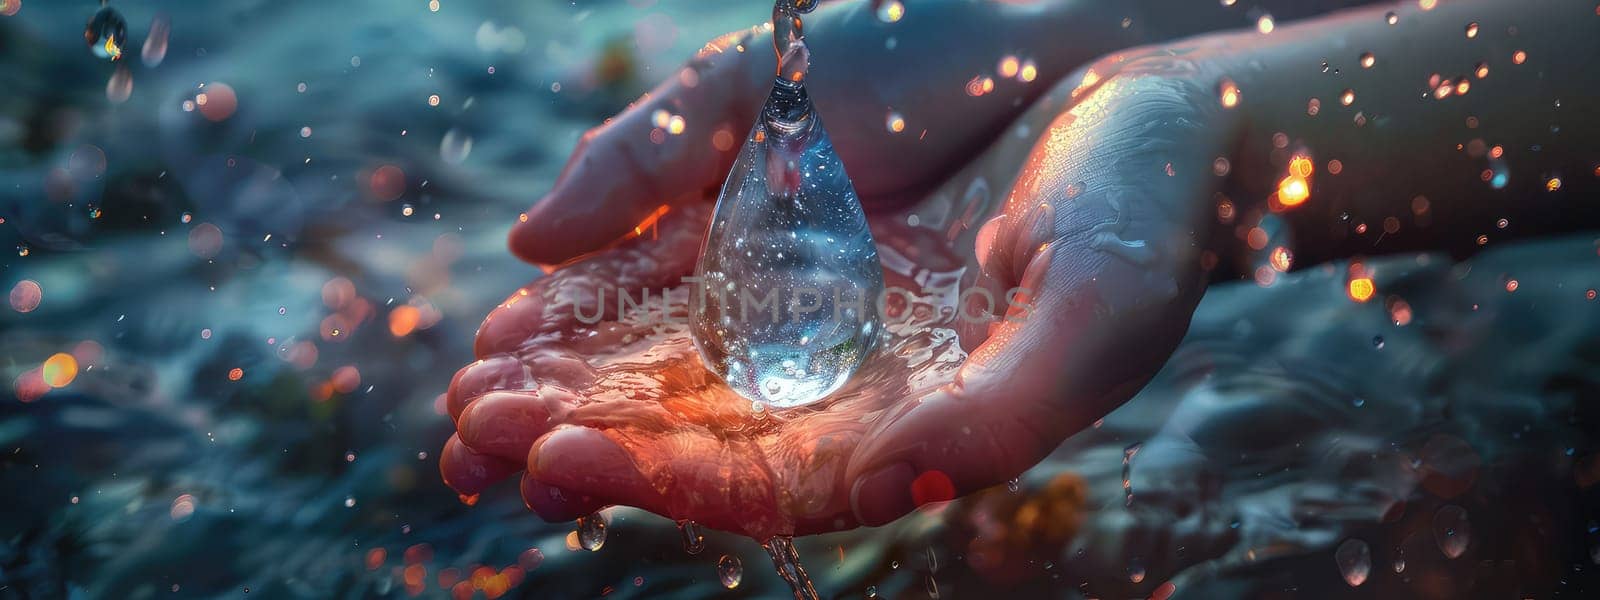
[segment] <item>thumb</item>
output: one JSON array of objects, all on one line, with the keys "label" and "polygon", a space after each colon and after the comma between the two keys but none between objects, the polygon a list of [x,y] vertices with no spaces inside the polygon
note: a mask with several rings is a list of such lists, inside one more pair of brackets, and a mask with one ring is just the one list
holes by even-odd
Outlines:
[{"label": "thumb", "polygon": [[753,47],[750,32],[738,32],[711,41],[678,73],[605,124],[585,132],[550,192],[519,218],[510,233],[509,244],[514,254],[534,264],[558,264],[634,234],[678,202],[699,200],[724,179],[756,111],[758,78],[749,64],[760,49]]},{"label": "thumb", "polygon": [[882,421],[856,451],[848,468],[852,511],[863,524],[882,525],[925,503],[947,500],[1008,480],[1040,461],[1065,439],[1128,400],[1159,370],[1183,336],[1204,288],[1205,274],[1199,263],[1207,201],[1219,183],[1209,165],[1228,137],[1225,115],[1184,76],[1148,75],[1112,76],[1053,121],[1034,148],[1002,214],[988,223],[978,235],[981,277],[999,282],[989,288],[1020,288],[1008,314],[964,363],[954,382],[925,397],[910,399]]}]

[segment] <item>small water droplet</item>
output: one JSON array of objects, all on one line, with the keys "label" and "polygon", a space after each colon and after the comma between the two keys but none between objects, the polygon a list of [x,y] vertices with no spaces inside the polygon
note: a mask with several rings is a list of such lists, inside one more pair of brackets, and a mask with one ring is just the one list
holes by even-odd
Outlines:
[{"label": "small water droplet", "polygon": [[1398,20],[1398,15],[1394,12],[1390,12],[1386,13],[1385,19],[1388,24],[1393,25],[1397,24]]},{"label": "small water droplet", "polygon": [[530,572],[538,568],[544,560],[544,555],[539,548],[529,548],[520,554],[518,558],[518,566],[526,572]]},{"label": "small water droplet", "polygon": [[473,144],[473,138],[465,134],[458,129],[452,128],[445,133],[440,144],[440,156],[443,161],[450,164],[462,164],[470,154]]},{"label": "small water droplet", "polygon": [[1008,491],[1014,494],[1019,492],[1020,488],[1020,478],[1013,478],[1007,482],[1007,487]]},{"label": "small water droplet", "polygon": [[742,580],[742,563],[738,557],[728,555],[724,555],[719,558],[717,565],[717,571],[720,582],[727,589],[736,589],[740,584]]},{"label": "small water droplet", "polygon": [[114,7],[106,6],[95,13],[86,26],[84,39],[92,53],[99,58],[112,61],[121,60],[127,41],[126,20]]},{"label": "small water droplet", "polygon": [[1392,568],[1395,573],[1400,573],[1404,572],[1406,565],[1406,560],[1402,557],[1397,557],[1393,562]]},{"label": "small water droplet", "polygon": [[867,598],[878,598],[878,592],[877,587],[874,585],[866,587],[866,594],[865,594]]},{"label": "small water droplet", "polygon": [[705,539],[700,527],[696,522],[689,520],[685,520],[678,523],[685,552],[691,555],[697,555],[705,549]]},{"label": "small water droplet", "polygon": [[1373,336],[1372,343],[1375,349],[1383,349],[1385,345],[1385,339],[1381,336]]},{"label": "small water droplet", "polygon": [[1360,55],[1360,65],[1364,68],[1372,68],[1375,64],[1375,56],[1370,52],[1365,52]]},{"label": "small water droplet", "polygon": [[586,550],[593,552],[602,548],[606,540],[607,534],[607,524],[604,517],[599,513],[593,513],[578,520],[578,540],[581,547]]},{"label": "small water droplet", "polygon": [[1146,578],[1146,569],[1142,559],[1135,558],[1129,562],[1126,570],[1127,578],[1130,583],[1140,583]]},{"label": "small water droplet", "polygon": [[1470,526],[1467,513],[1463,508],[1453,505],[1447,505],[1439,509],[1435,514],[1433,520],[1433,527],[1435,540],[1442,553],[1452,559],[1457,558],[1464,554],[1470,542]]},{"label": "small water droplet", "polygon": [[1367,580],[1371,570],[1371,552],[1369,547],[1364,541],[1352,538],[1345,541],[1335,550],[1334,557],[1337,565],[1345,581],[1352,587],[1359,587]]}]

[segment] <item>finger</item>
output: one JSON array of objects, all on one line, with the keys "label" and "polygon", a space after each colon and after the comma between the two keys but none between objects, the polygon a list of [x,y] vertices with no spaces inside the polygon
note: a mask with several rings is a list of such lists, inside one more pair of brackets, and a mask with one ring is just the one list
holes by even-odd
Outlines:
[{"label": "finger", "polygon": [[1197,254],[1210,228],[1199,227],[1202,201],[1216,185],[1210,165],[1231,129],[1190,82],[1199,75],[1155,75],[1132,73],[1111,78],[1054,121],[1033,151],[1002,218],[977,255],[999,257],[983,265],[983,275],[1022,290],[1016,303],[963,365],[956,381],[888,416],[857,451],[848,470],[853,510],[865,525],[883,524],[924,503],[947,500],[1012,478],[1044,457],[1067,435],[1086,426],[1130,397],[1159,369],[1182,336],[1205,283]]},{"label": "finger", "polygon": [[748,32],[721,37],[708,44],[683,70],[611,121],[584,134],[551,191],[522,217],[510,232],[510,249],[522,259],[538,264],[558,264],[623,237],[654,215],[662,205],[703,197],[724,179],[760,101],[756,96],[759,80],[743,64],[748,53],[735,49],[749,38]]},{"label": "finger", "polygon": [[476,398],[492,391],[530,389],[533,385],[533,379],[526,366],[514,356],[500,355],[473,362],[461,368],[453,377],[447,392],[447,404],[451,417],[458,422],[465,408]]},{"label": "finger", "polygon": [[484,454],[477,453],[463,445],[456,435],[452,435],[446,443],[441,453],[439,464],[442,478],[446,484],[464,496],[475,496],[491,485],[522,469],[520,463]]},{"label": "finger", "polygon": [[564,490],[568,501],[586,505],[622,504],[669,515],[664,496],[651,485],[648,479],[635,464],[632,455],[599,430],[581,426],[564,426],[542,437],[529,452],[527,458],[528,475],[541,484]]},{"label": "finger", "polygon": [[558,487],[542,483],[529,474],[525,472],[521,480],[521,490],[526,506],[547,522],[556,522],[571,521],[591,514],[605,506],[594,498],[573,493]]},{"label": "finger", "polygon": [[463,410],[458,422],[458,436],[462,443],[476,452],[514,461],[525,460],[533,443],[548,431],[553,424],[561,422],[570,405],[577,401],[573,395],[552,387],[545,387],[529,392],[493,392],[479,397]]}]

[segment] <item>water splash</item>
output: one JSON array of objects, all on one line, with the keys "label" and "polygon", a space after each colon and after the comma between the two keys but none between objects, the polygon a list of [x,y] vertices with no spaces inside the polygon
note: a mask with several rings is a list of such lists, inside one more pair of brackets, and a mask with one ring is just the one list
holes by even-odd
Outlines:
[{"label": "water splash", "polygon": [[771,92],[721,192],[696,268],[696,291],[691,296],[691,332],[705,364],[742,396],[780,408],[810,404],[838,390],[874,350],[883,327],[877,301],[885,288],[877,249],[855,191],[805,88],[810,63],[801,14],[813,9],[817,0],[778,0],[773,11],[773,35],[779,67]]},{"label": "water splash", "polygon": [[800,562],[797,550],[793,547],[792,538],[787,536],[775,536],[763,544],[779,574],[789,585],[796,600],[815,600],[819,597],[810,579]]}]

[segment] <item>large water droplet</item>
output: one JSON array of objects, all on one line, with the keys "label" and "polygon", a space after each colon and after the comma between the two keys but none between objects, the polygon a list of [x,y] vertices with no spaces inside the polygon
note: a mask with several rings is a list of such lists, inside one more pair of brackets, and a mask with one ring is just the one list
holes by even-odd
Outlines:
[{"label": "large water droplet", "polygon": [[1368,579],[1371,569],[1371,552],[1369,547],[1364,541],[1352,538],[1345,541],[1335,551],[1334,558],[1345,581],[1352,587],[1359,587]]},{"label": "large water droplet", "polygon": [[736,589],[740,584],[742,580],[742,563],[738,557],[728,555],[724,555],[718,560],[717,567],[717,571],[720,582],[726,589]]},{"label": "large water droplet", "polygon": [[98,10],[88,22],[84,34],[85,42],[96,57],[108,60],[118,60],[122,57],[123,49],[127,42],[126,20],[115,8],[107,6]]},{"label": "large water droplet", "polygon": [[581,547],[591,552],[598,551],[604,545],[607,535],[607,525],[603,516],[598,513],[593,513],[588,516],[578,519],[578,540]]},{"label": "large water droplet", "polygon": [[1465,509],[1452,505],[1447,505],[1439,509],[1434,516],[1433,525],[1435,540],[1442,553],[1452,559],[1460,557],[1466,550],[1470,541],[1470,526]]},{"label": "large water droplet", "polygon": [[875,347],[882,327],[878,305],[884,284],[875,245],[855,191],[803,84],[809,65],[800,17],[786,7],[790,2],[813,6],[815,1],[780,0],[774,12],[774,42],[781,60],[772,90],[722,189],[696,271],[698,289],[691,292],[691,331],[706,365],[744,397],[780,408],[804,405],[821,399],[842,386]]}]

